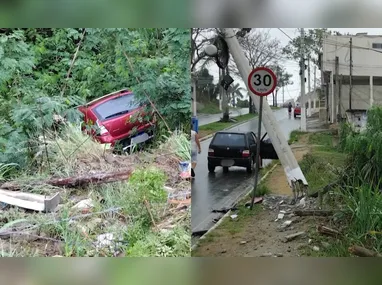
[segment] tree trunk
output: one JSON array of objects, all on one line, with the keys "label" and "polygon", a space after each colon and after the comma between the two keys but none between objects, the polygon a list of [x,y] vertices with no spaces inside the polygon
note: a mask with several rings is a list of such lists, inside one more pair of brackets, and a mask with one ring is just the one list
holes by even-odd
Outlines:
[{"label": "tree trunk", "polygon": [[274,103],[275,101],[274,106],[275,107],[277,107],[277,101],[278,89],[276,89],[275,96],[275,98]]},{"label": "tree trunk", "polygon": [[272,92],[272,93],[273,104],[271,105],[275,106],[275,92]]},{"label": "tree trunk", "polygon": [[252,102],[252,98],[253,97],[249,96],[249,113],[254,113],[253,110]]},{"label": "tree trunk", "polygon": [[[229,116],[228,93],[225,89],[221,86],[223,102],[223,116],[222,121],[224,122],[228,122],[229,120]],[[222,79],[221,79],[222,81],[225,75],[226,70],[222,69]]]},{"label": "tree trunk", "polygon": [[[90,184],[98,184],[114,182],[128,180],[133,171],[132,167],[127,169],[123,169],[118,172],[103,172],[81,176],[73,177],[61,178],[57,178],[51,179],[47,181],[43,181],[32,183],[28,186],[32,187],[47,184],[59,187],[64,187],[71,188],[82,187],[86,186]],[[2,189],[10,190],[14,191],[22,189],[22,186],[16,182],[7,182],[1,185]]]}]

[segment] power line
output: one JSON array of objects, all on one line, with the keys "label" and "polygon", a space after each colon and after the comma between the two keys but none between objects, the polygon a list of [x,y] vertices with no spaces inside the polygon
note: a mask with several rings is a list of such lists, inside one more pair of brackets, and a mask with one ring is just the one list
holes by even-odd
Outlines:
[{"label": "power line", "polygon": [[276,28],[280,31],[292,41],[294,40],[285,32],[280,28]]}]

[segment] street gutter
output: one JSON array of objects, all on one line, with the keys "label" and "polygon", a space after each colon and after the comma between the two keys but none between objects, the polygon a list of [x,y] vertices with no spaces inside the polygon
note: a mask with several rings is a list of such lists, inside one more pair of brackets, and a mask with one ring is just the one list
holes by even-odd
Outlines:
[{"label": "street gutter", "polygon": [[[191,251],[195,250],[198,246],[199,245],[199,241],[205,239],[207,235],[217,228],[223,221],[225,219],[231,214],[232,210],[230,210],[225,214],[224,214],[220,220],[214,225],[204,234],[201,236],[191,248]],[[280,163],[276,163],[270,170],[265,173],[258,183],[259,184],[266,179],[269,175],[279,164]],[[243,195],[242,198],[238,199],[238,202],[242,200],[243,198],[248,196],[249,195],[250,195],[253,190],[254,185],[251,185],[246,188],[246,190],[247,194]]]}]

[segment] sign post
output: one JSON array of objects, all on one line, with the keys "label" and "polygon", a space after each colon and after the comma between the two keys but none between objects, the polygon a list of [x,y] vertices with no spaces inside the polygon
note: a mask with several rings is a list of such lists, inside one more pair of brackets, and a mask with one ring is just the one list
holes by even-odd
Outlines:
[{"label": "sign post", "polygon": [[263,99],[270,94],[275,90],[277,84],[277,80],[276,76],[272,70],[268,68],[264,67],[259,67],[251,71],[248,77],[248,86],[251,92],[256,95],[260,97],[260,102],[258,118],[258,128],[256,157],[255,160],[255,177],[253,193],[250,207],[251,211],[253,208],[258,181],[259,173],[260,158],[260,154],[261,134],[262,114],[263,110]]}]

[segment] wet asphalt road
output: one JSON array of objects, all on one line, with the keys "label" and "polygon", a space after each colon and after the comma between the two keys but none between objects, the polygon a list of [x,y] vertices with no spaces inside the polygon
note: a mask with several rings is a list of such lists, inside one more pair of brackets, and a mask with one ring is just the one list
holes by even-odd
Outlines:
[{"label": "wet asphalt road", "polygon": [[[215,122],[219,121],[223,116],[223,113],[219,113],[221,114],[199,114],[198,117],[198,125],[200,126]],[[242,115],[248,114],[249,112],[249,108],[240,108],[238,109],[230,110],[230,117],[236,117]]]},{"label": "wet asphalt road", "polygon": [[[218,213],[213,213],[210,211],[226,208],[230,208],[241,196],[245,194],[247,186],[254,182],[254,174],[247,174],[246,169],[237,167],[230,167],[229,172],[224,175],[221,167],[217,167],[214,174],[208,173],[207,160],[208,149],[211,139],[201,142],[202,152],[198,157],[198,163],[195,172],[196,176],[192,183],[192,232],[206,231],[214,225],[214,219],[218,219],[224,214]],[[289,139],[290,132],[300,127],[300,119],[288,118],[287,108],[273,112],[280,125],[284,135]],[[256,118],[248,122],[232,129],[236,131],[254,131],[257,135],[258,119]],[[266,133],[263,125],[262,127],[262,134]],[[264,160],[263,165],[264,167],[268,161]]]}]

